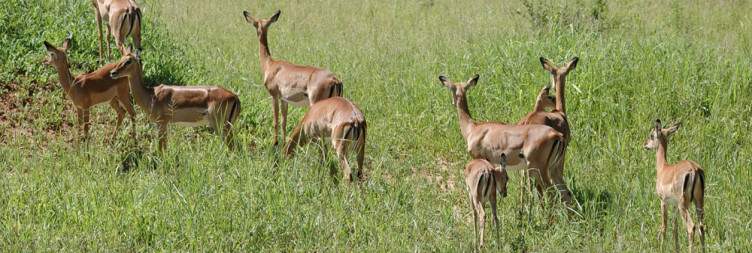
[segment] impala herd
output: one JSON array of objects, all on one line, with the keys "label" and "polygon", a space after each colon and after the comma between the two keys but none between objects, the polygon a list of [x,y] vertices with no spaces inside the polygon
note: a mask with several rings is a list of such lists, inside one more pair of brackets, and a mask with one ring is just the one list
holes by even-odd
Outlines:
[{"label": "impala herd", "polygon": [[[72,100],[77,112],[81,139],[87,140],[89,127],[89,110],[92,106],[106,102],[117,112],[117,120],[111,139],[115,137],[127,112],[131,123],[135,123],[135,113],[129,92],[133,95],[135,103],[159,126],[159,151],[165,149],[168,123],[178,123],[193,126],[208,126],[221,134],[228,147],[233,148],[232,129],[241,112],[240,100],[236,94],[220,86],[185,86],[163,85],[148,88],[143,81],[142,60],[140,55],[142,14],[135,0],[92,0],[99,32],[99,61],[110,58],[110,36],[114,37],[121,58],[94,71],[73,77],[67,55],[71,48],[73,36],[70,32],[60,48],[44,41],[48,53],[44,63],[56,69],[65,94]],[[460,132],[467,145],[467,151],[473,159],[464,168],[466,186],[474,216],[477,245],[482,248],[485,220],[484,203],[490,203],[495,228],[498,236],[497,194],[504,198],[507,193],[508,171],[514,169],[523,171],[523,184],[532,177],[541,199],[558,196],[570,210],[574,207],[573,197],[564,180],[563,174],[566,149],[572,137],[566,110],[564,93],[566,77],[578,65],[577,57],[559,67],[541,56],[540,61],[543,69],[550,73],[552,84],[541,89],[532,111],[516,124],[474,121],[468,107],[467,92],[480,81],[477,74],[465,82],[454,82],[442,75],[437,79],[450,91],[453,104],[457,110]],[[283,150],[286,156],[292,156],[296,147],[314,141],[324,144],[322,155],[326,155],[326,139],[331,140],[346,181],[352,181],[352,174],[348,159],[348,149],[356,153],[358,170],[357,177],[362,180],[367,127],[365,116],[355,103],[343,97],[343,83],[330,71],[314,67],[298,65],[272,59],[268,44],[268,28],[279,19],[281,12],[277,12],[267,19],[257,18],[243,10],[244,19],[255,28],[259,41],[259,58],[264,85],[272,98],[274,129],[274,146],[279,146],[279,110],[282,114],[281,124],[282,142],[286,140],[286,131],[288,103],[308,108]],[[668,203],[676,204],[686,227],[691,252],[695,230],[699,232],[703,252],[705,247],[703,216],[705,181],[703,169],[694,161],[684,161],[671,165],[666,160],[668,137],[679,129],[678,123],[664,129],[657,119],[644,147],[657,150],[656,192],[660,199],[662,219],[659,236],[660,241],[665,239],[667,208]],[[106,57],[102,43],[102,18],[107,22]],[[695,204],[698,223],[693,222],[688,210],[691,203]],[[675,219],[674,238],[678,250],[678,219]],[[127,36],[132,37],[135,48],[124,46]],[[552,87],[556,96],[549,95]]]}]

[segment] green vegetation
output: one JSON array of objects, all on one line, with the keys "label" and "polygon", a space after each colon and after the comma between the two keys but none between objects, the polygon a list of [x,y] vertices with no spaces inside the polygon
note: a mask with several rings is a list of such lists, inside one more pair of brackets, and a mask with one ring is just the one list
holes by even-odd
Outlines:
[{"label": "green vegetation", "polygon": [[[170,0],[141,2],[145,20],[143,57],[147,83],[218,84],[237,92],[243,104],[237,137],[245,148],[231,153],[208,130],[173,127],[166,152],[156,154],[155,129],[139,110],[137,140],[128,139],[129,127],[122,129],[118,139],[108,144],[104,135],[114,126],[115,114],[104,104],[94,110],[90,143],[77,145],[73,106],[62,94],[54,69],[39,64],[44,56],[43,39],[58,45],[69,30],[76,36],[71,60],[74,74],[95,69],[98,55],[93,11],[88,1],[14,0],[0,2],[0,138],[0,248],[7,251],[38,250],[90,251],[94,250],[235,251],[346,251],[472,251],[472,217],[461,170],[468,160],[449,94],[436,78],[442,73],[455,80],[464,80],[479,72],[480,84],[468,93],[474,119],[515,122],[531,109],[538,90],[550,80],[537,61],[540,55],[560,62],[579,55],[579,66],[568,76],[567,105],[573,136],[565,165],[567,182],[583,209],[569,218],[559,205],[543,210],[537,205],[528,212],[521,209],[518,173],[511,173],[510,196],[500,202],[501,241],[487,228],[487,250],[520,251],[651,251],[658,247],[659,202],[654,193],[655,153],[641,148],[655,118],[684,123],[670,141],[669,160],[694,159],[707,170],[706,214],[707,248],[712,252],[752,249],[752,171],[752,135],[746,133],[752,126],[752,59],[751,3],[743,1],[701,2],[692,1],[608,3],[598,0],[527,0],[510,2],[437,0],[403,1],[226,1]],[[312,144],[292,159],[283,159],[271,145],[272,119],[270,100],[261,82],[256,34],[240,13],[244,10],[265,18],[279,8],[283,14],[271,28],[269,38],[273,58],[331,69],[345,84],[344,93],[365,111],[369,127],[365,182],[351,185],[331,179],[327,166],[337,166],[333,159],[321,165],[317,148]],[[292,107],[289,127],[290,131],[305,110]],[[686,235],[680,227],[680,244],[686,251]],[[671,232],[662,249],[673,250]],[[128,172],[121,172],[122,164],[132,166]]]}]

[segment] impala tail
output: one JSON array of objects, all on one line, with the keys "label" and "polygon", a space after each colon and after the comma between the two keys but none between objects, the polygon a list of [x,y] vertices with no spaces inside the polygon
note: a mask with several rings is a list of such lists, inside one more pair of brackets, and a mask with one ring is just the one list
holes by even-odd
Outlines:
[{"label": "impala tail", "polygon": [[330,97],[340,96],[339,97],[343,96],[343,83],[339,80],[335,78],[333,78],[334,80],[333,79],[334,82],[330,89],[329,96]]}]

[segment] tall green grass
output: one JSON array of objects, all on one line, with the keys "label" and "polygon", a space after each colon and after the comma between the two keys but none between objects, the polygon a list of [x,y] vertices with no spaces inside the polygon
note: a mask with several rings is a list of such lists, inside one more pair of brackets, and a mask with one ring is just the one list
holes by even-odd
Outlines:
[{"label": "tall green grass", "polygon": [[[115,117],[106,106],[99,107],[90,144],[76,144],[71,103],[62,97],[53,69],[36,65],[43,55],[42,39],[59,43],[68,29],[75,31],[74,74],[97,67],[96,26],[88,2],[6,1],[0,5],[10,13],[0,18],[3,65],[0,83],[22,86],[4,94],[25,99],[31,87],[44,86],[0,124],[4,133],[0,155],[5,164],[0,182],[0,248],[11,250],[80,250],[305,251],[472,251],[472,216],[460,171],[468,159],[448,91],[437,82],[439,73],[461,81],[479,72],[481,82],[468,93],[474,119],[515,122],[531,110],[535,94],[550,78],[537,61],[541,55],[559,62],[579,55],[579,66],[568,76],[567,105],[573,136],[566,162],[565,178],[583,209],[569,218],[560,206],[520,212],[518,174],[511,175],[510,197],[500,201],[501,241],[488,229],[488,251],[649,251],[662,246],[656,239],[660,219],[659,202],[654,193],[655,153],[641,148],[655,118],[684,123],[670,141],[669,160],[694,159],[707,170],[706,221],[709,251],[742,251],[751,248],[750,135],[746,133],[752,116],[750,54],[750,3],[733,1],[701,3],[688,1],[611,3],[600,1],[526,1],[503,3],[496,1],[225,1],[220,4],[201,1],[149,1],[142,3],[146,25],[144,61],[148,83],[217,84],[237,92],[243,103],[238,136],[244,148],[231,153],[206,129],[172,128],[167,150],[160,156],[152,145],[155,129],[140,115],[136,127],[140,137],[135,141],[127,138],[127,128],[113,144],[104,143],[104,134],[111,129]],[[282,9],[280,20],[271,26],[269,38],[273,58],[331,69],[345,84],[345,95],[361,107],[369,123],[366,182],[350,185],[330,178],[327,167],[336,166],[334,158],[321,165],[316,145],[309,146],[292,159],[285,159],[271,146],[272,126],[270,99],[261,82],[256,34],[240,13],[244,10],[265,18]],[[291,108],[289,130],[300,119],[305,109]],[[124,161],[137,161],[127,173],[118,169]],[[686,235],[680,227],[680,245],[686,251]],[[662,250],[673,250],[670,234]]]}]

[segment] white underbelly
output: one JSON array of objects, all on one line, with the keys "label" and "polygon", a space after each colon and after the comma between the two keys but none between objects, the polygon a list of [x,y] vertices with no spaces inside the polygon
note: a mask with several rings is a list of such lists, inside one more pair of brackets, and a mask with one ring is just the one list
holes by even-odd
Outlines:
[{"label": "white underbelly", "polygon": [[172,117],[172,121],[177,125],[182,126],[192,127],[201,126],[205,126],[209,125],[208,113],[206,108],[202,108],[188,108],[176,109],[173,113]]}]

